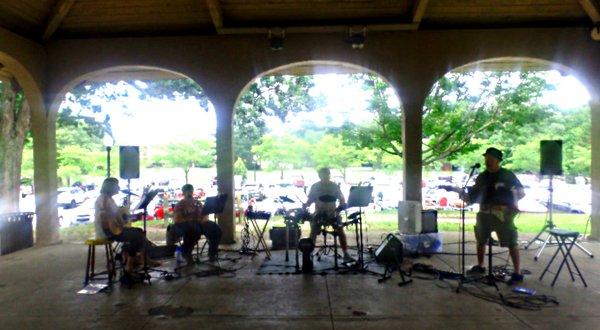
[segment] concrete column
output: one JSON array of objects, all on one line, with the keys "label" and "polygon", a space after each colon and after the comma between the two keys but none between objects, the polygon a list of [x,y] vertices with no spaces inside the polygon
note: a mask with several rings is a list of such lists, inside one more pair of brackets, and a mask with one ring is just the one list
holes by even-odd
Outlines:
[{"label": "concrete column", "polygon": [[36,244],[41,245],[53,244],[60,241],[59,226],[56,192],[57,192],[57,171],[56,148],[56,123],[54,118],[47,116],[44,109],[36,109],[32,108],[32,126],[34,161],[34,181],[36,212],[37,221],[36,228]]},{"label": "concrete column", "polygon": [[218,185],[219,194],[228,194],[229,197],[223,213],[218,216],[218,222],[223,232],[222,243],[227,244],[235,243],[234,193],[233,156],[233,110],[237,95],[221,95],[217,98],[210,98],[216,110],[217,125],[216,130],[217,167]]},{"label": "concrete column", "polygon": [[422,108],[424,100],[414,99],[403,99],[403,149],[404,155],[403,188],[404,200],[421,202],[422,198],[421,190],[422,174]]},{"label": "concrete column", "polygon": [[592,206],[591,229],[591,237],[597,240],[600,240],[600,99],[590,101],[591,113],[591,168],[592,190]]}]

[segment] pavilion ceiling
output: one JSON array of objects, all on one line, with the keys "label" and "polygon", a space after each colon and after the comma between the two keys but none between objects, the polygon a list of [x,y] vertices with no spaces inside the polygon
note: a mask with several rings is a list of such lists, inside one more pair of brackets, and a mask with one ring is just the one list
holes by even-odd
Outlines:
[{"label": "pavilion ceiling", "polygon": [[22,36],[38,41],[45,41],[53,39],[145,36],[242,34],[247,33],[268,33],[269,29],[283,29],[288,33],[301,32],[305,33],[338,32],[348,31],[350,27],[364,29],[368,31],[485,28],[544,27],[594,27],[600,24],[600,0],[365,0],[330,1],[326,0],[134,0],[0,0],[0,26]]}]

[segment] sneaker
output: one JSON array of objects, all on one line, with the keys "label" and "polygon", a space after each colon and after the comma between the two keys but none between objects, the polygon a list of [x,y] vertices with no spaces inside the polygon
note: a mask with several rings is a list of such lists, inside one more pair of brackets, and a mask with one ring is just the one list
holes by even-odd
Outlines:
[{"label": "sneaker", "polygon": [[513,273],[507,283],[509,285],[511,285],[523,282],[524,278],[524,275],[522,274]]},{"label": "sneaker", "polygon": [[354,257],[353,259],[349,254],[345,254],[347,255],[344,255],[343,260],[344,263],[354,263],[355,261]]},{"label": "sneaker", "polygon": [[472,269],[467,270],[466,274],[469,275],[480,275],[485,274],[486,270],[485,267],[479,266],[480,265],[476,265],[471,268]]}]

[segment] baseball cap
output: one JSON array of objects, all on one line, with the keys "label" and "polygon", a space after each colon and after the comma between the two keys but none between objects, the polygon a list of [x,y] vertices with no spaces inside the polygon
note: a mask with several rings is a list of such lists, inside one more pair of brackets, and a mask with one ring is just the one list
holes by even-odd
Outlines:
[{"label": "baseball cap", "polygon": [[503,160],[503,153],[499,149],[492,147],[491,147],[487,149],[483,155],[484,156],[488,155],[492,156],[497,159],[501,161]]}]

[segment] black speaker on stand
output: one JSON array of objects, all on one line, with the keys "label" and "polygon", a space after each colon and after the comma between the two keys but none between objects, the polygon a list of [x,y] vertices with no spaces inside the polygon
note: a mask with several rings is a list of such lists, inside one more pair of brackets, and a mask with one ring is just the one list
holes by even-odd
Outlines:
[{"label": "black speaker on stand", "polygon": [[[548,209],[546,219],[544,226],[536,236],[527,244],[526,249],[530,247],[533,242],[538,241],[544,242],[533,259],[537,261],[545,247],[550,243],[556,243],[551,241],[552,236],[549,234],[545,240],[540,239],[540,236],[545,232],[556,227],[553,221],[553,175],[563,175],[562,162],[562,150],[563,140],[542,140],[540,143],[540,175],[549,175],[549,183],[548,190],[549,192],[547,206]],[[573,243],[581,250],[593,259],[593,254],[582,246],[577,242]]]},{"label": "black speaker on stand", "polygon": [[533,239],[529,241],[525,249],[527,249],[535,242],[539,240],[544,243],[534,258],[537,261],[542,251],[549,242],[551,237],[549,234],[545,241],[539,237],[548,230],[554,228],[555,226],[552,219],[553,207],[553,175],[562,175],[562,140],[540,140],[540,175],[549,175],[549,183],[548,190],[549,192],[547,205],[547,214],[544,226],[540,231]]},{"label": "black speaker on stand", "polygon": [[[127,179],[128,185],[127,189],[131,193],[130,180],[139,178],[140,170],[140,161],[139,146],[119,146],[119,161],[120,177],[123,179]],[[127,197],[127,205],[130,205],[130,194]]]}]

